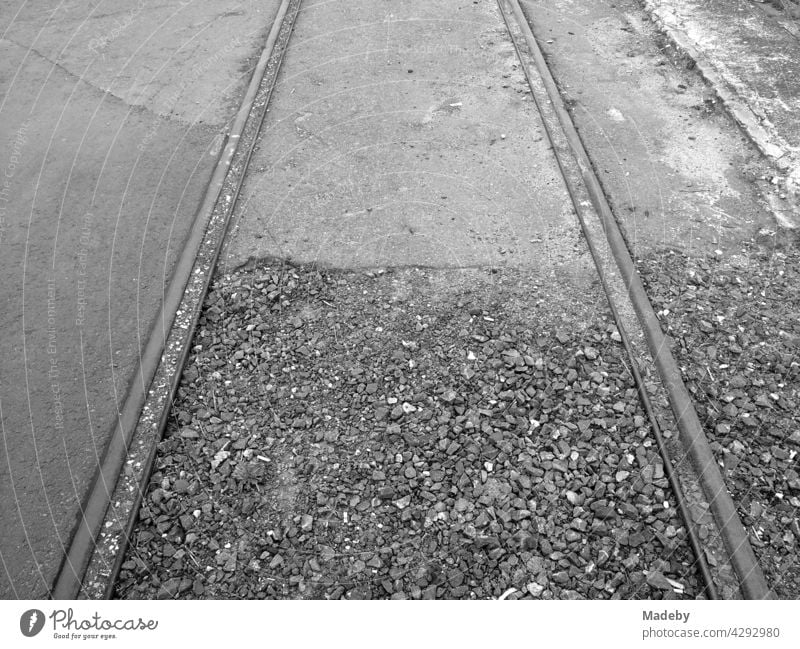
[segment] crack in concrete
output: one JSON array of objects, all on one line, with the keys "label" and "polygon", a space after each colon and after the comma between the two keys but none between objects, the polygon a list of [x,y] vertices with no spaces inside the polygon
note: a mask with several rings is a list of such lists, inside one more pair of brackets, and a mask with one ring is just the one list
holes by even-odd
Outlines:
[{"label": "crack in concrete", "polygon": [[62,71],[70,77],[87,86],[94,91],[119,102],[130,109],[138,110],[149,114],[159,120],[178,123],[187,126],[194,126],[185,120],[178,118],[174,118],[169,115],[161,114],[146,105],[142,103],[132,103],[121,96],[116,94],[109,89],[105,89],[88,79],[75,73],[56,60],[54,60],[33,47],[23,45],[5,36],[0,36],[0,42],[6,42],[25,51],[34,54],[41,59],[49,63],[56,68]]}]

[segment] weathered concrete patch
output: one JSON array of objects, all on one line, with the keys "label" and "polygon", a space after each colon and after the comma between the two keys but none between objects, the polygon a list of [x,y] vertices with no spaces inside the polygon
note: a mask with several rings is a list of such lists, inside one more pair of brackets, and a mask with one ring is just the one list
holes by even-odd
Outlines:
[{"label": "weathered concrete patch", "polygon": [[759,161],[759,154],[725,115],[715,110],[715,98],[698,76],[679,68],[659,49],[658,34],[633,0],[612,2],[578,3],[525,2],[525,9],[576,124],[608,198],[634,252],[641,253],[654,248],[677,247],[687,252],[724,248],[752,235],[758,229],[774,222],[754,181],[767,173]]},{"label": "weathered concrete patch", "polygon": [[[800,167],[800,130],[796,117],[800,104],[796,81],[800,73],[800,58],[797,54],[798,29],[784,19],[777,20],[744,0],[644,0],[644,5],[671,41],[694,62],[732,117],[765,155],[769,157],[790,178],[795,177]],[[797,228],[797,191],[790,181],[784,188],[791,194],[771,197],[772,206],[780,226]]]},{"label": "weathered concrete patch", "polygon": [[542,265],[563,253],[564,229],[577,241],[577,230],[567,195],[500,16],[488,4],[457,7],[445,2],[393,6],[389,12],[372,2],[323,3],[308,8],[300,16],[257,153],[254,158],[239,214],[239,229],[229,242],[227,263],[234,267],[254,258],[284,258],[339,267],[368,267],[388,265],[460,266],[489,265]]},{"label": "weathered concrete patch", "polygon": [[[196,211],[217,156],[228,113],[248,77],[247,58],[262,45],[272,3],[249,11],[247,41],[228,49],[231,33],[214,26],[222,7],[181,10],[182,3],[172,2],[155,9],[119,1],[103,3],[101,12],[72,2],[45,9],[40,3],[7,10],[12,3],[2,2],[0,30],[0,173],[4,174],[0,204],[0,268],[3,274],[0,352],[4,366],[0,393],[4,453],[0,492],[4,493],[0,550],[6,569],[0,572],[0,597],[46,598],[137,364],[174,263]],[[228,11],[243,9],[237,2],[227,2]]]}]

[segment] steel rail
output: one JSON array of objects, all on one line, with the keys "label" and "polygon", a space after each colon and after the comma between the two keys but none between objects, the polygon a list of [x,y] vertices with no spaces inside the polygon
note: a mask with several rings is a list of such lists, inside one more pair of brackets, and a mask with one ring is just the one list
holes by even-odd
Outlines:
[{"label": "steel rail", "polygon": [[[201,249],[207,229],[231,169],[268,65],[272,60],[276,42],[287,24],[290,32],[298,13],[301,0],[283,0],[277,12],[260,57],[207,187],[186,242],[177,261],[158,315],[154,322],[111,438],[97,471],[80,519],[51,591],[51,599],[76,599],[80,593],[83,577],[94,550],[95,544],[154,378],[164,355],[165,347]],[[106,599],[112,596],[114,586],[156,454],[157,447],[167,423],[170,406],[177,390],[188,353],[188,349],[224,240],[225,235],[257,137],[249,143],[244,165],[235,185],[235,193],[225,208],[224,221],[190,326],[186,331],[180,356],[169,386],[169,396],[159,418],[158,433],[148,456],[142,477],[104,593]],[[274,79],[259,117],[256,135],[261,128],[274,85]],[[279,53],[276,66],[280,68],[286,44]]]},{"label": "steel rail", "polygon": [[[191,323],[186,332],[170,387],[166,406],[161,412],[158,425],[156,439],[148,456],[125,530],[121,538],[120,549],[116,556],[104,593],[104,599],[113,599],[115,583],[124,560],[125,553],[138,518],[138,514],[157,455],[158,443],[162,438],[167,425],[170,412],[170,406],[175,398],[182,373],[189,356],[191,340],[196,329],[213,274],[224,246],[225,238],[233,212],[236,207],[247,169],[266,115],[279,70],[288,45],[288,36],[291,32],[301,4],[301,0],[284,0],[276,17],[259,65],[262,70],[254,72],[254,79],[258,79],[256,90],[261,82],[267,62],[273,61],[275,67],[262,109],[258,115],[255,135],[247,144],[247,151],[235,183],[235,188],[225,214],[225,221],[216,244],[209,269],[192,315]],[[284,30],[287,34],[287,38],[275,49],[278,38]]]},{"label": "steel rail", "polygon": [[[749,599],[769,599],[771,594],[730,495],[717,466],[692,401],[634,264],[629,251],[581,140],[518,0],[498,0],[498,5],[510,32],[509,20],[512,15],[520,29],[559,124],[580,171],[582,180],[594,208],[601,220],[606,237],[640,323],[666,392],[680,432],[682,441],[699,474],[699,478],[738,578],[742,595]],[[645,387],[637,368],[635,356],[631,356],[632,373],[649,418],[654,425],[654,433],[674,490],[709,597],[716,597],[716,590],[680,486],[672,470],[672,466]],[[633,351],[622,327],[598,257],[577,203],[576,210],[627,353],[631,355]],[[547,134],[563,174],[563,165],[546,119],[542,119]],[[565,174],[565,181],[572,200],[577,200]],[[543,109],[532,92],[537,107],[542,114]],[[529,75],[528,67],[524,65],[525,75]],[[519,53],[518,43],[514,40],[515,47]]]}]

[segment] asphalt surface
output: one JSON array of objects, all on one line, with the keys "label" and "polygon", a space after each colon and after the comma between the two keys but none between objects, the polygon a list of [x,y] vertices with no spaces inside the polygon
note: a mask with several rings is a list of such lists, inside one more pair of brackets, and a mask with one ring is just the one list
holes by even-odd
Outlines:
[{"label": "asphalt surface", "polygon": [[2,522],[0,533],[0,597],[34,598],[46,596],[59,567],[86,494],[158,308],[163,289],[199,202],[254,62],[258,56],[278,3],[152,3],[102,2],[90,8],[69,4],[2,2],[0,26],[0,165],[3,175],[0,191],[2,293],[0,403],[3,444],[0,471]]}]

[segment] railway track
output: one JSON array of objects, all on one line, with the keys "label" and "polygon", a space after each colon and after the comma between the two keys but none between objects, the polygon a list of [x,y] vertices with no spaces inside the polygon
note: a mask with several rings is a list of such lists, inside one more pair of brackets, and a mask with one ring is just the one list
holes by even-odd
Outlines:
[{"label": "railway track", "polygon": [[300,5],[300,0],[285,0],[281,5],[241,106],[229,133],[194,224],[165,293],[163,304],[140,359],[140,365],[127,395],[114,432],[83,510],[83,516],[74,535],[52,591],[54,599],[73,599],[79,596],[110,597],[113,589],[113,577],[118,570],[160,439],[167,422],[170,404],[175,395],[203,299],[208,289],[257,136],[262,124]]},{"label": "railway track", "polygon": [[[518,0],[501,0],[500,5],[543,118],[549,104],[556,118],[544,119],[550,140],[557,152],[557,157],[585,236],[589,244],[611,309],[622,336],[639,396],[646,410],[674,493],[709,597],[717,599],[717,590],[681,485],[661,433],[662,429],[638,367],[654,364],[658,371],[689,458],[699,471],[702,487],[718,523],[745,598],[765,598],[769,592],[732,500],[727,492],[680,372],[636,270],[628,249],[590,162]],[[636,331],[639,327],[648,349],[635,349],[626,330]],[[638,324],[632,319],[623,321],[620,311],[626,293],[630,300],[628,308],[638,315]],[[546,93],[536,92],[537,82],[532,69],[537,72]],[[584,209],[587,195],[593,209],[588,215]],[[553,128],[556,119],[561,129]],[[579,175],[583,188],[576,182]]]},{"label": "railway track", "polygon": [[[532,32],[529,19],[517,0],[498,0],[498,6],[528,84],[608,302],[614,325],[627,357],[626,365],[646,416],[691,547],[707,599],[731,595],[730,583],[719,586],[724,577],[719,565],[709,566],[707,555],[718,556],[722,544],[736,575],[741,597],[768,598],[768,588],[712,456],[685,386],[593,169]],[[287,0],[282,6],[221,159],[194,230],[169,287],[162,312],[153,331],[138,376],[121,415],[119,427],[103,463],[80,526],[53,592],[54,598],[114,597],[116,584],[156,460],[157,447],[169,423],[169,409],[176,397],[182,371],[192,353],[191,345],[229,225],[301,4],[298,0]],[[691,512],[708,503],[715,522],[699,525]],[[276,462],[276,472],[294,471],[292,462]],[[666,440],[661,431],[680,431],[680,443],[672,436]],[[314,524],[315,516],[298,522],[301,529]],[[655,377],[661,378],[656,393],[652,394]],[[409,476],[418,470],[405,466]],[[286,279],[283,270],[274,277]],[[407,505],[394,505],[402,512]]]}]

